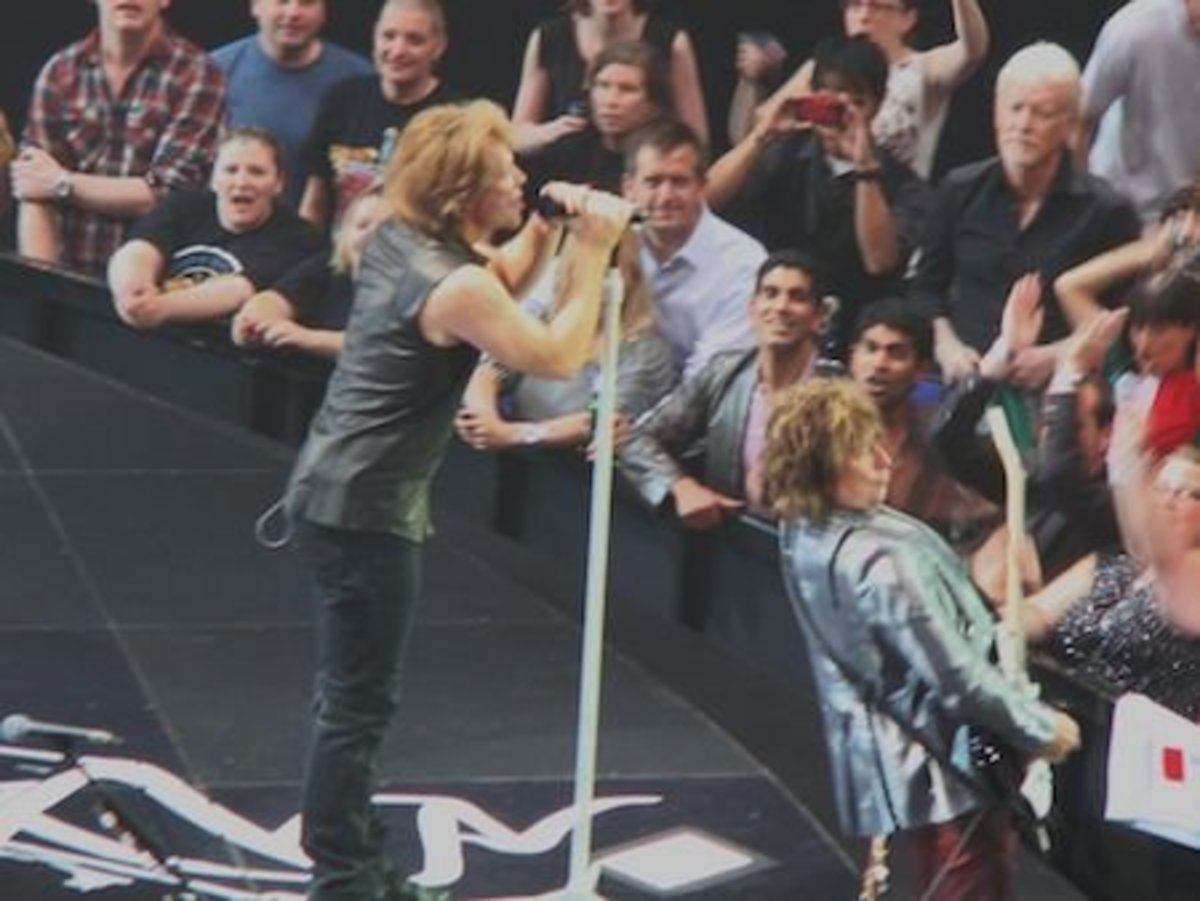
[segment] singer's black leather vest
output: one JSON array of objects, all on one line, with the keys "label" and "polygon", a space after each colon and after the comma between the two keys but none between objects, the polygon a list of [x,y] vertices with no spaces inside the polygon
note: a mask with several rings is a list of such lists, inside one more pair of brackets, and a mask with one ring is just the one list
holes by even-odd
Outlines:
[{"label": "singer's black leather vest", "polygon": [[427,297],[448,274],[478,259],[466,246],[433,238],[395,219],[381,226],[367,248],[358,273],[354,301],[338,363],[291,476],[286,499],[289,513],[323,525],[358,530],[390,532],[420,542],[429,529],[429,486],[443,455],[463,388],[476,362],[477,351],[467,344],[444,349],[430,344],[421,334],[417,319]]}]

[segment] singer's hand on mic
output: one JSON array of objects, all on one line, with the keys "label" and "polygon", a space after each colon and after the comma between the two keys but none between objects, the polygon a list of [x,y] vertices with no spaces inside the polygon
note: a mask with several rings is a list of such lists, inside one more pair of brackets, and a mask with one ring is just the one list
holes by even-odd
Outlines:
[{"label": "singer's hand on mic", "polygon": [[565,218],[577,216],[583,212],[585,201],[590,189],[586,186],[560,181],[550,181],[544,185],[538,193],[540,198],[549,198],[555,207],[561,207],[561,216]]},{"label": "singer's hand on mic", "polygon": [[616,195],[601,191],[588,189],[583,200],[583,205],[579,215],[569,220],[570,233],[580,245],[599,249],[607,253],[613,250],[630,224],[635,208],[631,203]]}]

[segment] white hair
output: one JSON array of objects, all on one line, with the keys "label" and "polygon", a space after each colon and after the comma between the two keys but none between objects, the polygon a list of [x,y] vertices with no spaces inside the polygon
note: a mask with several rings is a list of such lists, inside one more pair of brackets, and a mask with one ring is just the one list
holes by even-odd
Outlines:
[{"label": "white hair", "polygon": [[1071,53],[1060,45],[1045,41],[1039,41],[1022,48],[1012,55],[1001,68],[996,79],[996,92],[998,96],[1012,87],[1046,83],[1059,84],[1069,89],[1072,96],[1072,110],[1078,110],[1081,88],[1081,72],[1078,63]]}]

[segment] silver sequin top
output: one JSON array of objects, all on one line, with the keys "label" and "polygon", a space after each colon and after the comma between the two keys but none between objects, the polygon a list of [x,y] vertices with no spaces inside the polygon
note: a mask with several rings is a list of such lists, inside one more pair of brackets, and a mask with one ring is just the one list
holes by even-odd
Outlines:
[{"label": "silver sequin top", "polygon": [[1137,582],[1139,570],[1135,561],[1126,554],[1104,556],[1099,560],[1090,593],[1070,609],[1056,627],[1049,642],[1050,653],[1069,667],[1117,693],[1138,692],[1192,720],[1200,719],[1200,637],[1185,636],[1175,628],[1157,602],[1151,581]]}]

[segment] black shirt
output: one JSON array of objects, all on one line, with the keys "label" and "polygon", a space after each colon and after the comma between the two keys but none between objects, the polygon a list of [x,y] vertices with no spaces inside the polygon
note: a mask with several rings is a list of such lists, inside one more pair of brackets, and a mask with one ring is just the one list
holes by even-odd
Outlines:
[{"label": "black shirt", "polygon": [[[544,119],[552,119],[567,112],[572,104],[587,103],[586,82],[586,65],[580,53],[576,39],[573,15],[564,14],[544,22],[539,28],[539,64],[547,73],[551,94]],[[673,45],[680,28],[672,22],[652,14],[647,16],[641,37],[642,41],[657,51],[664,65],[669,67]]]},{"label": "black shirt", "polygon": [[1043,341],[1055,341],[1069,332],[1068,326],[1052,293],[1052,282],[1059,274],[1107,250],[1139,237],[1141,224],[1132,206],[1099,178],[1076,171],[1065,153],[1050,190],[1034,218],[1022,231],[1019,225],[1018,205],[998,157],[952,170],[939,188],[925,228],[912,296],[933,315],[948,317],[962,341],[983,353],[997,334],[1004,304],[1013,282],[1028,272],[1040,272],[1045,286]]},{"label": "black shirt", "polygon": [[878,150],[881,184],[893,216],[900,250],[897,268],[881,275],[871,275],[865,268],[855,230],[855,182],[853,173],[836,174],[815,133],[798,133],[768,145],[730,210],[730,218],[760,239],[770,251],[791,247],[812,255],[820,266],[827,293],[837,296],[841,306],[831,326],[834,353],[843,354],[860,310],[871,301],[899,293],[908,256],[916,244],[928,199],[928,190],[922,179],[882,149]]},{"label": "black shirt", "polygon": [[332,270],[329,252],[320,252],[305,259],[287,271],[272,285],[272,289],[285,298],[295,310],[297,322],[308,327],[341,331],[345,329],[354,293],[353,280],[348,274]]},{"label": "black shirt", "polygon": [[336,223],[349,203],[372,184],[381,174],[402,129],[419,113],[433,106],[457,100],[459,95],[441,83],[425,98],[406,105],[394,104],[384,96],[377,75],[350,78],[336,84],[323,95],[306,145],[304,158],[307,175],[319,177],[332,187],[336,201],[332,222]]},{"label": "black shirt", "polygon": [[522,156],[519,162],[528,177],[526,188],[529,199],[536,197],[542,186],[553,179],[578,184],[583,184],[617,194],[621,194],[624,165],[623,152],[606,148],[598,131],[591,126],[575,134],[566,136],[551,144]]},{"label": "black shirt", "polygon": [[183,190],[172,193],[132,227],[129,238],[143,240],[155,246],[168,260],[163,281],[176,284],[198,283],[215,276],[238,274],[246,277],[257,290],[265,289],[302,258],[322,251],[324,241],[311,226],[289,209],[279,206],[266,222],[249,232],[232,232],[225,229],[218,219],[216,195],[210,191]]}]

